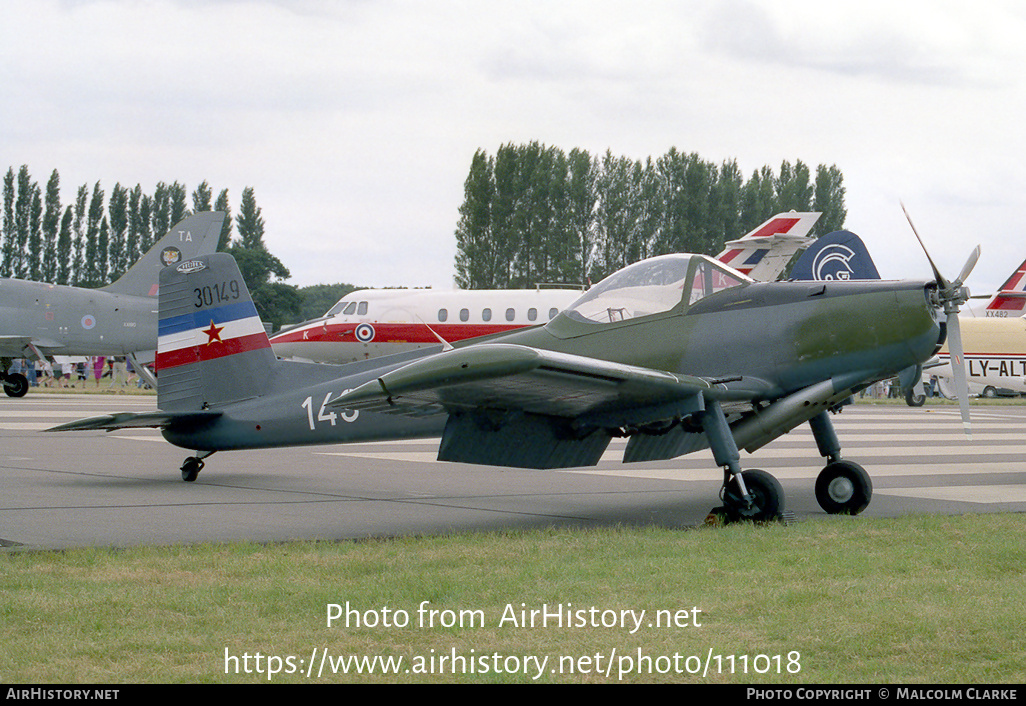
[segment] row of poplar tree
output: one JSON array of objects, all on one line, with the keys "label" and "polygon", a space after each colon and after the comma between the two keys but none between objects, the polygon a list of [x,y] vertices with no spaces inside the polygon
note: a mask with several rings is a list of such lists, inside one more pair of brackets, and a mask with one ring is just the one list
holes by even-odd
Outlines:
[{"label": "row of poplar tree", "polygon": [[295,287],[283,283],[290,275],[286,267],[263,245],[264,222],[252,188],[244,188],[237,217],[232,218],[228,190],[221,190],[216,198],[206,180],[191,192],[191,205],[187,189],[182,183],[158,183],[152,193],[144,193],[140,185],[130,188],[115,184],[108,199],[99,181],[91,188],[86,184],[78,187],[74,203],[65,205],[61,201],[60,176],[55,168],[43,189],[32,177],[26,164],[16,172],[11,166],[3,179],[3,213],[0,219],[0,276],[82,287],[100,287],[116,280],[176,224],[194,212],[223,211],[226,215],[217,250],[233,253],[263,320],[277,324],[298,319],[302,298]]},{"label": "row of poplar tree", "polygon": [[813,236],[842,229],[845,215],[843,176],[836,166],[818,165],[814,177],[808,164],[784,161],[778,171],[764,166],[745,179],[735,159],[717,164],[672,148],[659,158],[642,161],[607,153],[598,157],[578,148],[568,152],[536,143],[501,146],[494,157],[481,149],[473,156],[457,227],[456,279],[459,286],[470,289],[530,288],[542,282],[585,286],[626,265],[651,256],[675,252],[718,254],[726,241],[737,239],[776,213],[792,210],[822,212]]}]

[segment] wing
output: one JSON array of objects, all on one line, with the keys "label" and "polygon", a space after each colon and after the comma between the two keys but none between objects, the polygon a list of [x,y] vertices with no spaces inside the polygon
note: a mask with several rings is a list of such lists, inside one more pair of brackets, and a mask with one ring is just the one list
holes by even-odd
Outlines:
[{"label": "wing", "polygon": [[389,372],[329,402],[329,406],[414,416],[448,412],[449,418],[439,452],[439,460],[534,468],[546,468],[594,465],[610,441],[611,430],[641,427],[688,416],[703,408],[703,396],[723,389],[712,380],[517,345],[496,343],[471,346],[431,356]]},{"label": "wing", "polygon": [[0,335],[0,356],[17,358],[29,356],[41,359],[45,355],[60,354],[60,349],[64,347],[61,343],[48,339],[42,339],[31,336],[9,335]]}]

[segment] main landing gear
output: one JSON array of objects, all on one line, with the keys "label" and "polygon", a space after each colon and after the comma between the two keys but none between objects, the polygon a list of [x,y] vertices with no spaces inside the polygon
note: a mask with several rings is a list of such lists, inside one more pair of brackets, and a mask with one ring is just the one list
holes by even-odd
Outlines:
[{"label": "main landing gear", "polygon": [[826,411],[821,413],[809,421],[821,455],[828,459],[828,463],[819,474],[815,486],[815,493],[817,500],[825,512],[832,514],[858,515],[869,505],[872,495],[872,483],[868,473],[858,464],[840,459],[840,445]]},{"label": "main landing gear", "polygon": [[215,453],[214,451],[198,452],[196,456],[187,457],[183,462],[181,468],[182,480],[186,482],[191,482],[195,481],[200,471],[204,468],[205,464],[204,459]]},{"label": "main landing gear", "polygon": [[29,384],[27,378],[23,375],[19,373],[0,373],[0,380],[2,380],[4,391],[9,397],[19,398],[25,396],[29,388]]},{"label": "main landing gear", "polygon": [[711,447],[716,463],[724,468],[724,480],[720,495],[724,505],[713,510],[710,515],[728,523],[742,521],[767,522],[780,520],[784,511],[784,494],[778,481],[770,474],[761,470],[741,471],[739,461],[740,456],[732,434],[721,407],[715,400],[706,400],[706,409],[700,413],[702,426]]}]

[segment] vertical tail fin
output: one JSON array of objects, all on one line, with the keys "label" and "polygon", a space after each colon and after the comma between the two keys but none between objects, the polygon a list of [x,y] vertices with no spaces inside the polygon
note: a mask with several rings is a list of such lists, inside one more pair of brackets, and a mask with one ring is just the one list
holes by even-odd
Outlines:
[{"label": "vertical tail fin", "polygon": [[818,238],[810,245],[795,264],[790,274],[790,279],[818,281],[880,279],[879,273],[864,243],[859,236],[848,231],[837,231]]},{"label": "vertical tail fin", "polygon": [[229,254],[215,253],[164,268],[160,274],[158,341],[156,368],[159,379],[158,406],[164,411],[180,411],[206,409],[230,402],[262,395],[269,389],[271,373],[276,361],[267,336],[235,260]]},{"label": "vertical tail fin", "polygon": [[807,236],[821,215],[819,212],[788,212],[777,214],[739,239],[727,242],[726,249],[717,256],[718,260],[760,281],[772,281],[777,279],[796,252],[809,245],[813,240]]},{"label": "vertical tail fin", "polygon": [[1026,313],[1026,261],[1024,261],[991,299],[986,306],[986,317],[999,316],[1018,317]]},{"label": "vertical tail fin", "polygon": [[174,226],[116,281],[101,289],[114,294],[156,297],[159,273],[166,266],[212,253],[216,250],[225,214],[221,212],[202,212],[190,216]]}]

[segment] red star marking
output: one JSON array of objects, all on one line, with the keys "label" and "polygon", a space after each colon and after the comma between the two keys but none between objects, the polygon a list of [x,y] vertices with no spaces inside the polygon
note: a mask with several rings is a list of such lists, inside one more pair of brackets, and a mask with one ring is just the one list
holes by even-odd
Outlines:
[{"label": "red star marking", "polygon": [[216,341],[219,342],[223,342],[220,337],[220,333],[224,327],[217,327],[211,319],[210,327],[202,332],[209,336],[208,337],[207,345],[209,345]]}]

